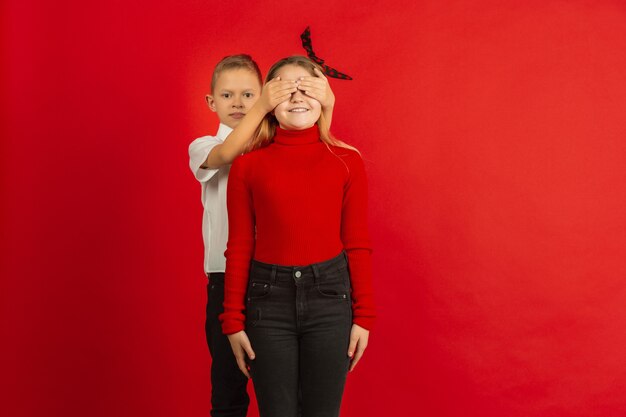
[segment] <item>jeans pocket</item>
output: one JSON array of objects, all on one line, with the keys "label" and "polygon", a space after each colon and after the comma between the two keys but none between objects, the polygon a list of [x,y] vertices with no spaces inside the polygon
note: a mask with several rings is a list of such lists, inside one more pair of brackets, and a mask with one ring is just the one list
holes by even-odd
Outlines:
[{"label": "jeans pocket", "polygon": [[247,300],[252,301],[261,299],[266,298],[270,294],[271,290],[271,285],[266,282],[260,282],[254,281],[249,283],[247,294]]},{"label": "jeans pocket", "polygon": [[348,290],[343,282],[339,281],[333,281],[331,282],[322,282],[317,284],[317,291],[322,297],[332,299],[347,300],[349,294]]}]

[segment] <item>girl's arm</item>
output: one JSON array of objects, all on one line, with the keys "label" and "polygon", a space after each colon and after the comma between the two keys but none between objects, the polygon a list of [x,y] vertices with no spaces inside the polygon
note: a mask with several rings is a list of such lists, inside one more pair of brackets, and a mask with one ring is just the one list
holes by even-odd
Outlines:
[{"label": "girl's arm", "polygon": [[348,151],[344,159],[349,169],[349,178],[344,190],[344,195],[342,211],[341,237],[348,259],[352,292],[353,325],[351,331],[348,355],[351,359],[350,372],[354,368],[362,356],[368,343],[369,332],[375,319],[375,311],[373,295],[371,259],[371,248],[368,230],[367,217],[367,181],[363,161],[359,154],[353,151]]},{"label": "girl's arm", "polygon": [[252,361],[255,356],[249,340],[244,330],[245,324],[245,317],[243,312],[245,307],[245,294],[249,276],[249,266],[253,255],[255,243],[255,221],[252,197],[248,182],[249,159],[245,157],[235,159],[230,171],[227,192],[227,202],[229,226],[229,237],[225,254],[226,258],[226,265],[224,311],[219,317],[222,324],[223,333],[227,335],[240,370],[250,379],[250,376],[245,358],[246,354]]},{"label": "girl's arm", "polygon": [[223,143],[214,147],[209,153],[206,160],[201,167],[207,169],[215,169],[232,163],[236,157],[242,154],[248,141],[252,138],[257,128],[267,113],[271,111],[280,103],[288,99],[292,93],[297,90],[296,85],[294,81],[282,81],[278,77],[267,82],[263,88],[261,96],[241,121],[235,128],[226,138]]},{"label": "girl's arm", "polygon": [[227,206],[229,229],[229,234],[225,253],[226,261],[224,311],[219,317],[222,324],[223,333],[228,335],[244,330],[245,316],[243,312],[245,308],[245,296],[249,275],[249,266],[254,253],[255,241],[255,222],[254,209],[249,182],[250,175],[252,168],[250,158],[255,154],[247,154],[235,160],[230,170],[227,191]]},{"label": "girl's arm", "polygon": [[368,199],[367,194],[367,182],[363,160],[359,154],[351,150],[345,150],[348,154],[342,157],[349,169],[349,178],[345,186],[342,210],[341,231],[341,237],[348,259],[352,287],[353,305],[353,322],[366,329],[371,329],[375,319],[375,310],[372,283],[371,246],[368,229],[367,214]]}]

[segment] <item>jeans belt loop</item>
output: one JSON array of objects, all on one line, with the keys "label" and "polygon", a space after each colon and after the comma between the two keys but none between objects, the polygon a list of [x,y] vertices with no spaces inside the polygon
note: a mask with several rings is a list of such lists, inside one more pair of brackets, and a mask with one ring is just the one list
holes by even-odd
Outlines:
[{"label": "jeans belt loop", "polygon": [[273,285],[275,285],[277,280],[277,269],[276,265],[272,265],[271,277],[270,282]]},{"label": "jeans belt loop", "polygon": [[319,283],[319,279],[321,275],[320,273],[318,264],[313,264],[311,265],[314,278],[314,282],[315,284]]}]

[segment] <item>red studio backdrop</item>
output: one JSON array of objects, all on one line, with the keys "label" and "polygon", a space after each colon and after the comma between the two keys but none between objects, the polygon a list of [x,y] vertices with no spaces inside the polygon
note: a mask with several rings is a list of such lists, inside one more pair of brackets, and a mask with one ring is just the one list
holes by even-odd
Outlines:
[{"label": "red studio backdrop", "polygon": [[0,300],[0,414],[11,417],[50,416],[208,416],[210,359],[203,335],[205,292],[202,257],[200,189],[188,168],[187,146],[194,138],[216,132],[217,120],[203,102],[214,64],[225,55],[244,52],[254,55],[264,72],[280,57],[303,52],[298,35],[310,24],[315,51],[332,66],[354,77],[352,81],[330,80],[337,98],[333,128],[336,136],[361,149],[370,181],[370,217],[379,318],[363,362],[349,375],[341,416],[617,417],[626,415],[626,10],[623,1],[370,1],[332,2],[202,1],[64,2],[9,0],[2,3],[2,114],[0,156],[1,285]]}]

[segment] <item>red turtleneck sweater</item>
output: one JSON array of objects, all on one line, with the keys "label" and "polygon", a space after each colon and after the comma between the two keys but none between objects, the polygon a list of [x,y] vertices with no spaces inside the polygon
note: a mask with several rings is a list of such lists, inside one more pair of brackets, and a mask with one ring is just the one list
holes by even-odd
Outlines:
[{"label": "red turtleneck sweater", "polygon": [[347,254],[351,278],[353,305],[353,322],[367,329],[371,328],[375,316],[371,278],[371,250],[367,224],[367,186],[363,161],[358,153],[345,148],[327,145],[319,139],[319,128],[315,125],[309,129],[292,131],[277,128],[273,143],[266,147],[238,157],[232,165],[229,175],[227,198],[229,233],[226,255],[225,297],[224,312],[220,317],[224,334],[230,334],[244,330],[245,295],[249,276],[249,267],[251,258],[266,263],[290,266],[303,266],[331,259],[345,249]]}]

